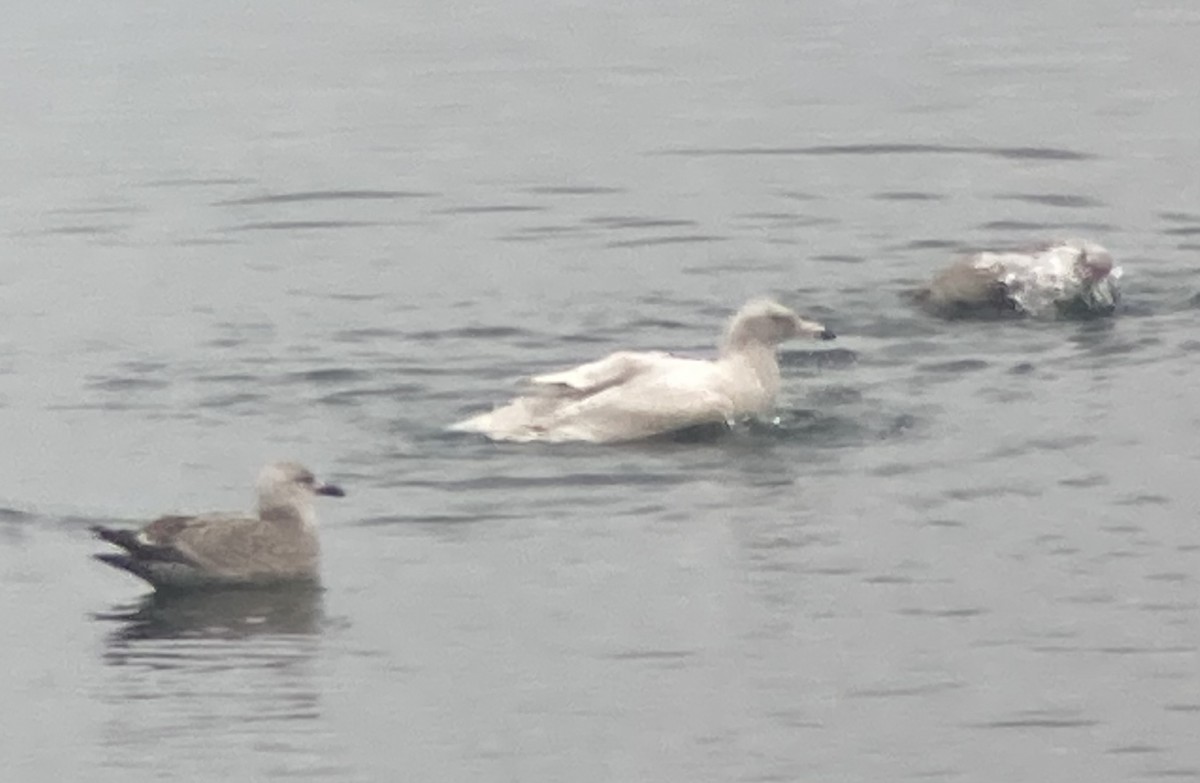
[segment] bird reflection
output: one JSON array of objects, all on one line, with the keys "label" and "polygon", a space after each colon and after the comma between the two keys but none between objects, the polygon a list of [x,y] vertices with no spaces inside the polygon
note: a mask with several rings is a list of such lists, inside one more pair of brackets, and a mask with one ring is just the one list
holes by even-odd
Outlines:
[{"label": "bird reflection", "polygon": [[270,589],[243,589],[182,593],[157,592],[149,594],[135,604],[118,606],[106,613],[97,615],[97,619],[121,623],[119,629],[109,638],[114,648],[141,640],[205,639],[214,640],[231,640],[271,636],[312,636],[319,633],[323,618],[321,589],[308,585],[289,585]]},{"label": "bird reflection", "polygon": [[322,746],[321,680],[315,663],[322,647],[320,635],[325,626],[321,590],[291,586],[286,589],[248,589],[180,594],[156,593],[96,616],[97,621],[115,624],[102,653],[108,674],[94,683],[97,700],[112,710],[103,732],[106,762],[139,779],[167,776],[195,779],[212,765],[213,748],[219,747],[232,758],[257,759],[270,768],[309,764],[314,754],[337,756],[339,749]]}]

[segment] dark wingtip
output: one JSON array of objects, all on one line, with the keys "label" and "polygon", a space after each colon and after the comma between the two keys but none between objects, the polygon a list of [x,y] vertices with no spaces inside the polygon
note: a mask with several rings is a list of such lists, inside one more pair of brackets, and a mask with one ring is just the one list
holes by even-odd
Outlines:
[{"label": "dark wingtip", "polygon": [[88,528],[96,537],[107,542],[115,544],[119,546],[126,546],[121,542],[127,539],[130,534],[129,531],[124,531],[99,525],[93,525]]},{"label": "dark wingtip", "polygon": [[96,560],[123,571],[154,585],[152,575],[148,566],[129,554],[105,553],[91,555]]},{"label": "dark wingtip", "polygon": [[133,558],[126,554],[106,553],[92,554],[92,556],[95,560],[123,570],[133,572],[134,570],[134,562]]},{"label": "dark wingtip", "polygon": [[820,333],[819,338],[822,340],[831,340],[836,339],[836,334],[832,331],[828,329],[825,329]]}]

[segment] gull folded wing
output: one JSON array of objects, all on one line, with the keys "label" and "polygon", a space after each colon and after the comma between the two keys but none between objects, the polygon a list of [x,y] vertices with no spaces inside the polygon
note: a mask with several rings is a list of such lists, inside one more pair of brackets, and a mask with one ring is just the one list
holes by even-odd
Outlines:
[{"label": "gull folded wing", "polygon": [[626,352],[613,353],[602,359],[562,371],[532,377],[527,381],[539,391],[556,396],[584,397],[627,382],[642,373],[651,372],[660,367],[663,360],[674,358],[664,352]]}]

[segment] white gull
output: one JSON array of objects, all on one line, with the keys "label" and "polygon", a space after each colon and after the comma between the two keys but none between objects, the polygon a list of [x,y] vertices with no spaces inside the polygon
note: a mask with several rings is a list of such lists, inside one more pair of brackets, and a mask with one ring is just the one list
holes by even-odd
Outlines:
[{"label": "white gull", "polygon": [[663,352],[620,351],[594,362],[529,379],[529,391],[500,408],[452,425],[454,431],[480,433],[495,440],[560,442],[575,441],[602,443],[634,440],[710,423],[728,423],[767,412],[773,406],[781,382],[776,347],[785,340],[800,336],[828,340],[835,335],[819,323],[804,318],[774,301],[762,299],[748,303],[730,320],[716,360],[684,358]]}]

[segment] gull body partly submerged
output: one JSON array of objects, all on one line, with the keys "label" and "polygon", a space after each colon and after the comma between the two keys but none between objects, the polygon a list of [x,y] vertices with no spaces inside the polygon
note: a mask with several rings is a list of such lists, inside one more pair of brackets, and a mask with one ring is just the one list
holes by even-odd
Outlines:
[{"label": "gull body partly submerged", "polygon": [[981,252],[960,261],[939,272],[928,285],[915,293],[915,300],[929,312],[946,318],[1023,316],[1042,317],[1108,315],[1115,310],[1120,294],[1118,284],[1122,272],[1104,246],[1085,240],[1072,239],[1049,243],[1024,251],[1000,252]]},{"label": "gull body partly submerged", "polygon": [[734,422],[745,417],[763,414],[773,406],[781,380],[776,353],[779,343],[798,336],[830,340],[835,335],[819,323],[804,318],[772,300],[754,300],[743,307],[731,320],[715,360],[683,358],[663,352],[617,352],[597,361],[529,379],[529,391],[504,406],[453,425],[455,431],[480,433],[495,440],[560,442],[575,441],[604,443],[634,440],[705,424]]},{"label": "gull body partly submerged", "polygon": [[159,589],[256,585],[293,581],[314,581],[318,580],[319,548],[313,499],[317,495],[341,497],[345,493],[337,486],[318,482],[310,471],[294,462],[275,462],[263,467],[257,482],[258,504],[257,515],[214,513],[191,516],[165,516],[136,531],[98,526],[91,528],[98,537],[121,548],[124,552],[96,554],[96,559],[140,577]]}]

